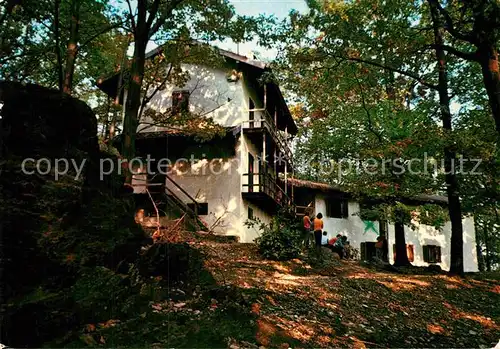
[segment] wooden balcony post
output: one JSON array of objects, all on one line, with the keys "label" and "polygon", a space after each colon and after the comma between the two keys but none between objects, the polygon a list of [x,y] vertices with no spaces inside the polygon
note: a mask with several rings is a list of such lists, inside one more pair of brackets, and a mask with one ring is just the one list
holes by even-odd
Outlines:
[{"label": "wooden balcony post", "polygon": [[285,160],[284,179],[285,177],[285,186],[284,191],[285,189],[285,194],[287,194],[287,168],[288,162],[289,161]]},{"label": "wooden balcony post", "polygon": [[274,113],[274,124],[277,128],[277,118],[278,110],[277,106],[275,106]]},{"label": "wooden balcony post", "polygon": [[263,164],[266,163],[266,134],[264,131],[263,136],[263,144],[262,157],[261,161]]},{"label": "wooden balcony post", "polygon": [[264,113],[267,109],[267,84],[264,84],[263,88],[264,90],[263,103]]}]

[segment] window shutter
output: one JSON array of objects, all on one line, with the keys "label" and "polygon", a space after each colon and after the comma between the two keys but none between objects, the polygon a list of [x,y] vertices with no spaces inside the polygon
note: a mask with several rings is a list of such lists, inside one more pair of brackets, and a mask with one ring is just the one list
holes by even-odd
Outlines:
[{"label": "window shutter", "polygon": [[407,252],[408,258],[410,262],[414,262],[414,246],[410,244],[411,245],[407,245]]}]

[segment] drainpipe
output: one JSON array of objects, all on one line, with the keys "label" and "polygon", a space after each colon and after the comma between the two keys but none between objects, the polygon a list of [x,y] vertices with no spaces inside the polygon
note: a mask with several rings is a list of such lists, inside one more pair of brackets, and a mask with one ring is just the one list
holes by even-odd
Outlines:
[{"label": "drainpipe", "polygon": [[264,114],[267,110],[267,84],[264,84],[263,89],[264,89],[263,104],[264,110]]}]

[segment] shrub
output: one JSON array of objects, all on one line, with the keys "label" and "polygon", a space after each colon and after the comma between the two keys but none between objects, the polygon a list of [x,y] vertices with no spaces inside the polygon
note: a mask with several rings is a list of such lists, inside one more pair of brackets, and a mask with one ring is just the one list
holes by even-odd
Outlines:
[{"label": "shrub", "polygon": [[295,258],[300,255],[303,238],[302,230],[299,221],[293,212],[286,208],[279,211],[277,215],[273,218],[269,224],[266,224],[254,219],[245,223],[249,227],[256,227],[262,233],[255,241],[262,256],[267,259],[278,260],[287,260]]}]

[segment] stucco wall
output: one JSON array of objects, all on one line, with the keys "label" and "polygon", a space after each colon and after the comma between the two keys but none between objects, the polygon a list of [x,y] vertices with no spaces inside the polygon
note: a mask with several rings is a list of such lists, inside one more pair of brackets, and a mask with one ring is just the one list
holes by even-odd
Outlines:
[{"label": "stucco wall", "polygon": [[[248,173],[249,158],[248,153],[252,154],[254,158],[254,172],[259,173],[258,159],[259,153],[257,146],[248,139],[243,131],[239,148],[236,149],[241,162],[242,173]],[[248,207],[250,206],[253,210],[254,217],[265,223],[269,223],[272,216],[257,206],[242,199],[241,201],[242,213],[242,225],[248,218]],[[243,228],[241,232],[241,242],[251,242],[261,234],[255,227],[250,228],[243,225]],[[242,186],[240,191],[245,192],[249,189],[242,184],[248,184],[248,176],[241,176],[241,182]],[[258,176],[254,176],[254,183],[258,184]]]},{"label": "stucco wall", "polygon": [[[254,228],[249,228],[244,224],[248,217],[248,207],[252,207],[254,217],[267,224],[271,220],[271,216],[257,206],[244,201],[241,194],[242,190],[242,184],[246,177],[240,176],[248,170],[248,152],[252,153],[257,160],[257,148],[243,135],[236,144],[236,156],[228,159],[201,160],[197,165],[178,168],[174,168],[170,176],[186,191],[199,202],[207,202],[210,215],[201,217],[210,225],[221,216],[219,223],[215,231],[221,234],[238,236],[241,242],[252,242],[260,233]],[[168,187],[172,189],[182,200],[189,202],[182,192],[167,182]],[[257,164],[255,165],[258,172]]]},{"label": "stucco wall", "polygon": [[[241,242],[252,242],[259,234],[256,229],[247,227],[243,224],[248,218],[248,207],[252,207],[254,216],[263,222],[268,223],[272,217],[258,207],[243,200],[242,195],[242,183],[248,183],[248,178],[241,175],[248,172],[248,152],[255,157],[254,172],[258,174],[259,168],[257,161],[259,154],[258,147],[250,142],[243,133],[237,144],[235,157],[227,159],[202,160],[194,165],[175,166],[169,175],[175,181],[187,192],[200,203],[208,203],[209,215],[200,217],[210,225],[219,219],[216,231],[222,234],[239,236]],[[228,69],[217,69],[185,64],[182,69],[190,73],[190,80],[183,86],[167,85],[165,89],[157,93],[148,104],[148,108],[163,112],[172,105],[172,92],[178,90],[190,90],[189,107],[191,112],[213,118],[215,122],[226,127],[238,126],[248,120],[249,96],[254,100],[257,108],[262,104],[252,86],[242,78],[235,82],[227,82],[227,75]],[[144,117],[138,127],[138,132],[155,132],[165,130],[161,127],[147,125],[153,121]],[[145,183],[146,175],[137,175],[133,181],[135,193],[144,192],[145,187],[136,185]],[[187,197],[167,180],[167,186],[173,190],[183,201],[188,202]],[[257,121],[260,117],[257,111],[254,116]],[[258,183],[258,177],[254,177],[254,183]]]},{"label": "stucco wall", "polygon": [[[193,164],[189,162],[175,163],[168,174],[171,178],[199,203],[207,203],[209,214],[200,217],[210,226],[217,221],[214,231],[220,234],[238,236],[241,242],[251,242],[260,235],[257,229],[248,227],[244,224],[248,217],[248,207],[253,208],[253,216],[266,223],[270,222],[271,216],[257,206],[243,200],[241,193],[243,189],[242,182],[247,183],[247,177],[241,176],[248,171],[248,152],[255,156],[255,171],[258,172],[257,159],[258,149],[243,135],[236,144],[236,154],[233,158],[223,159],[201,160]],[[132,183],[135,193],[145,193],[145,186],[140,185],[146,183],[146,175],[135,175]],[[191,200],[168,179],[166,185],[183,201],[187,203]]]},{"label": "stucco wall", "polygon": [[[183,86],[167,85],[165,89],[157,93],[148,104],[148,107],[157,111],[163,112],[172,105],[172,92],[179,90],[189,90],[191,94],[189,98],[189,106],[190,112],[200,115],[211,117],[220,125],[228,127],[240,125],[247,117],[248,104],[246,101],[247,98],[243,87],[244,83],[241,79],[236,82],[231,82],[227,81],[227,73],[230,69],[217,69],[194,65],[183,64],[182,68],[190,74],[190,80]],[[153,132],[165,130],[157,126],[148,126],[152,121],[144,116],[138,127],[138,131],[143,132]]]},{"label": "stucco wall", "polygon": [[[441,247],[441,263],[437,263],[445,270],[449,270],[450,253],[451,225],[449,221],[444,227],[442,231],[438,231],[431,226],[423,225],[419,225],[417,230],[413,230],[408,226],[405,227],[405,233],[406,243],[414,245],[414,261],[412,264],[416,266],[426,266],[430,264],[423,261],[423,245],[437,245]],[[354,201],[349,201],[348,208],[349,216],[345,219],[326,217],[323,218],[324,224],[324,228],[328,233],[329,238],[339,234],[346,235],[352,246],[359,249],[361,242],[370,241],[375,242],[378,235],[379,234],[370,229],[365,231],[366,226],[359,216],[353,214],[359,213],[359,204]],[[474,224],[472,217],[463,219],[464,241],[464,268],[466,272],[473,272],[478,271]],[[322,194],[317,194],[315,200],[315,213],[321,212],[325,217],[326,209],[325,196]],[[389,257],[391,264],[393,261],[393,245],[395,242],[395,233],[393,224],[389,224]],[[374,225],[378,232],[379,228],[377,221]]]}]

